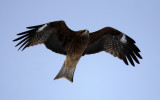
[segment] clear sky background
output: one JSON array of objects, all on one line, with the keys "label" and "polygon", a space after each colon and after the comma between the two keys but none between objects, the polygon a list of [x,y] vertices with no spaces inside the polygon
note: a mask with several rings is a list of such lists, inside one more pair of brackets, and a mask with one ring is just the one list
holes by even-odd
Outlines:
[{"label": "clear sky background", "polygon": [[[160,100],[160,24],[160,0],[0,0],[0,7],[0,55],[0,100]],[[120,60],[107,53],[103,52],[96,54],[82,57],[77,66],[74,77],[74,82],[72,83],[65,79],[53,80],[59,71],[65,59],[65,56],[49,51],[51,50],[46,49],[44,45],[40,45],[28,48],[22,52],[16,50],[19,48],[15,48],[16,43],[11,42],[13,39],[17,38],[16,34],[25,31],[27,26],[42,24],[53,21],[57,21],[58,20],[64,20],[72,30],[76,30],[87,29],[91,32],[95,31],[107,26],[113,27],[123,32],[134,39],[136,41],[136,45],[141,49],[141,54],[144,59],[140,60],[140,64],[136,64],[136,67],[132,67],[131,65],[127,66]]]}]

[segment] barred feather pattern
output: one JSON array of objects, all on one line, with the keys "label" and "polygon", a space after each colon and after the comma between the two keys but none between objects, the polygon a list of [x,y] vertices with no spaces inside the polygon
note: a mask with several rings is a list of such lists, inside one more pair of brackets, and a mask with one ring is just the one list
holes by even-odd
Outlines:
[{"label": "barred feather pattern", "polygon": [[122,49],[123,49],[122,43],[120,43],[116,41],[105,41],[104,46],[105,51],[109,53],[113,54],[114,57],[119,56],[120,53],[123,53]]},{"label": "barred feather pattern", "polygon": [[[134,61],[139,64],[139,62],[137,58],[137,57],[141,59],[142,59],[141,55],[138,53],[140,52],[139,48],[135,45],[135,41],[133,39],[126,35],[122,33],[121,33],[118,35],[107,34],[105,35],[101,38],[88,46],[84,53],[85,54],[90,54],[97,53],[101,51],[104,51],[111,54],[115,57],[117,57],[122,60],[124,61],[124,63],[128,65],[128,61],[134,66],[135,66]],[[122,38],[124,39],[122,42]]]},{"label": "barred feather pattern", "polygon": [[46,41],[52,32],[51,30],[47,30],[45,31],[37,32],[30,40],[28,44],[30,44],[27,46],[31,46],[43,43]]},{"label": "barred feather pattern", "polygon": [[21,45],[18,50],[20,50],[23,46],[23,49],[21,50],[23,50],[27,47],[36,45],[44,43],[53,32],[55,32],[55,30],[53,29],[46,28],[42,30],[44,31],[37,31],[39,28],[43,26],[44,25],[40,25],[38,26],[37,26],[27,27],[32,30],[27,31],[17,34],[18,35],[23,35],[12,41],[16,41],[21,40],[16,46],[16,47],[21,44]]},{"label": "barred feather pattern", "polygon": [[[135,46],[135,41],[126,35],[122,34],[116,36],[112,36],[112,38],[108,39],[104,42],[104,50],[109,53],[113,55],[114,57],[118,57],[118,58],[123,60],[125,64],[129,65],[128,64],[127,58],[128,59],[130,63],[134,66],[135,66],[134,61],[139,64],[139,62],[137,58],[138,56],[141,59],[142,58],[139,53],[140,51],[136,45]],[[124,38],[125,35],[126,40],[125,40],[126,42],[120,40],[123,38]]]}]

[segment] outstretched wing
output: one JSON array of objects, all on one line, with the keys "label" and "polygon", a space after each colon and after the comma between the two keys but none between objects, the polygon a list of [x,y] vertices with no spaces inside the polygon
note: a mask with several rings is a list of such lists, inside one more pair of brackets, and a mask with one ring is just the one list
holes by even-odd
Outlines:
[{"label": "outstretched wing", "polygon": [[[85,54],[92,54],[97,53],[101,51],[105,51],[111,54],[115,57],[117,57],[122,60],[124,61],[124,63],[128,65],[128,61],[132,64],[134,67],[134,61],[138,63],[139,65],[139,62],[137,58],[137,57],[141,59],[142,59],[141,55],[138,53],[140,52],[139,48],[135,45],[135,41],[131,38],[123,33],[113,28],[109,27],[106,27],[98,31],[91,33],[90,33],[89,37],[90,35],[90,42],[84,53]],[[128,60],[127,62],[127,58]]]},{"label": "outstretched wing", "polygon": [[40,25],[35,26],[27,27],[28,29],[32,29],[18,34],[16,34],[21,36],[16,39],[12,41],[16,41],[21,40],[16,46],[16,48],[19,44],[20,46],[18,50],[22,48],[23,51],[26,47],[37,45],[40,44],[45,44],[46,47],[51,50],[57,53],[63,54],[67,54],[66,53],[63,47],[63,44],[65,40],[65,38],[70,36],[73,32],[73,31],[69,29],[66,25],[64,21],[54,21],[56,22],[52,22]]}]

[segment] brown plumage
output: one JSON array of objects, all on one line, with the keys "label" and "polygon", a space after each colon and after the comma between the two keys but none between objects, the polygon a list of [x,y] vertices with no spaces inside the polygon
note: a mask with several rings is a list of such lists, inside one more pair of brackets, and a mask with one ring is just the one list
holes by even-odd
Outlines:
[{"label": "brown plumage", "polygon": [[124,61],[124,63],[128,65],[128,60],[134,67],[134,61],[139,64],[138,58],[142,59],[141,55],[138,53],[140,52],[139,48],[135,45],[135,41],[131,38],[123,33],[115,29],[110,27],[106,27],[98,31],[91,33],[87,30],[73,31],[67,27],[67,26],[64,21],[56,21],[52,22],[40,25],[28,27],[27,28],[31,30],[17,34],[18,35],[23,35],[18,38],[12,41],[16,41],[21,40],[16,46],[21,45],[19,49],[23,50],[27,47],[36,45],[41,44],[45,44],[46,47],[54,52],[61,54],[66,55],[66,58],[63,65],[61,69],[55,78],[56,79],[63,78],[63,77],[67,79],[72,82],[73,82],[73,77],[76,66],[81,57],[85,55],[86,54],[92,54],[97,53],[103,51],[107,52],[120,59]]}]

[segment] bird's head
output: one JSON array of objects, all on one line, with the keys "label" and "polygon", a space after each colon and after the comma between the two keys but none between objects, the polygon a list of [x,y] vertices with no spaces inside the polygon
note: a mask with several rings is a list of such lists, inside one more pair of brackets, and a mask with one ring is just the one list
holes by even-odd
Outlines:
[{"label": "bird's head", "polygon": [[88,35],[89,33],[89,32],[86,28],[85,30],[81,30],[79,31],[80,35]]}]

